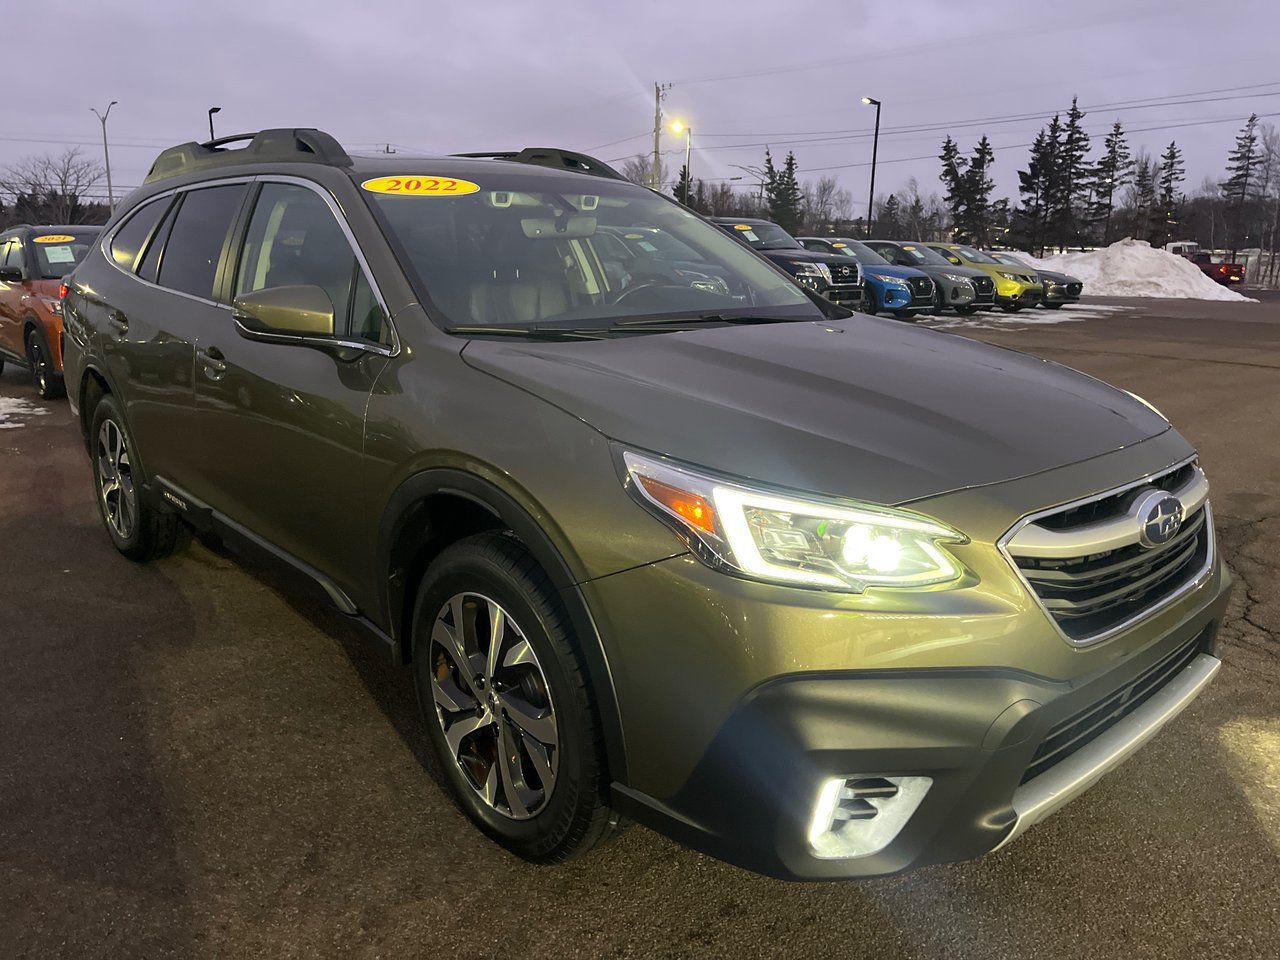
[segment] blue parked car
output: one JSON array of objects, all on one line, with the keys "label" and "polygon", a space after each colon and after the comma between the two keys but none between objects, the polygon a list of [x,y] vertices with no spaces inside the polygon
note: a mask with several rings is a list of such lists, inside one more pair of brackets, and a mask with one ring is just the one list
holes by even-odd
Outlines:
[{"label": "blue parked car", "polygon": [[800,242],[807,250],[851,256],[859,261],[865,280],[864,311],[870,313],[888,312],[898,319],[909,319],[920,313],[938,310],[934,281],[926,273],[914,268],[894,265],[860,241],[849,238],[830,238],[800,237]]}]

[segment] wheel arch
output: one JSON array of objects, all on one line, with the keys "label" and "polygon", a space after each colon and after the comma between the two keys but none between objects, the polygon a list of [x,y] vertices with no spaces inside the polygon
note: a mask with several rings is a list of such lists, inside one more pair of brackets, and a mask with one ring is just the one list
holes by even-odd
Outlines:
[{"label": "wheel arch", "polygon": [[414,593],[427,564],[440,550],[464,536],[485,530],[507,529],[520,540],[547,574],[559,594],[578,640],[600,712],[611,778],[625,783],[627,770],[621,719],[611,671],[600,635],[568,560],[536,519],[514,496],[478,475],[450,467],[429,468],[406,478],[387,501],[378,527],[376,565],[379,576],[379,606],[398,661],[406,664],[411,656],[410,633]]}]

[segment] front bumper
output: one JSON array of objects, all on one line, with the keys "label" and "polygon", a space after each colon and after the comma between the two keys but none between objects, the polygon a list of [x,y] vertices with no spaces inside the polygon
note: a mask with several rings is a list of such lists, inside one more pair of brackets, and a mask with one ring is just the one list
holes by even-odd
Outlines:
[{"label": "front bumper", "polygon": [[1043,289],[1038,286],[1018,286],[1016,290],[1002,286],[997,286],[997,291],[994,300],[997,305],[1031,307],[1038,303],[1043,295]]},{"label": "front bumper", "polygon": [[1079,301],[1082,292],[1079,284],[1064,285],[1059,283],[1045,282],[1042,295],[1043,301],[1047,303],[1074,303]]},{"label": "front bumper", "polygon": [[[973,305],[979,301],[972,284],[967,282],[963,284],[935,277],[935,283],[942,296],[942,305],[948,307]],[[990,302],[989,296],[986,301]]]},{"label": "front bumper", "polygon": [[822,296],[832,302],[854,310],[860,309],[864,300],[864,292],[861,284],[830,284],[821,291]]},{"label": "front bumper", "polygon": [[[1203,689],[1215,671],[1214,640],[1228,598],[1229,581],[1220,567],[1179,623],[1125,661],[1064,681],[1009,668],[888,669],[805,673],[764,682],[742,698],[685,783],[662,799],[616,784],[613,801],[622,811],[690,846],[750,870],[786,879],[821,880],[883,875],[934,863],[978,857],[1003,845],[1080,794],[1137,749]],[[922,802],[886,847],[854,859],[824,859],[809,845],[810,822],[824,783],[844,777],[929,777],[932,782]],[[1045,736],[1069,719],[1133,687],[1178,651],[1191,658],[1156,694],[1106,732],[1026,784],[1021,782]]]}]

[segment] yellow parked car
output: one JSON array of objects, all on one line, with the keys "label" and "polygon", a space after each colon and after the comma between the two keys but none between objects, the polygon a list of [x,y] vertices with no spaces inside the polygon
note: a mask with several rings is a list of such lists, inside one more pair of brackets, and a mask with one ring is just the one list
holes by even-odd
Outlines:
[{"label": "yellow parked car", "polygon": [[986,272],[995,282],[995,303],[1006,312],[1015,312],[1025,307],[1034,307],[1043,295],[1043,286],[1039,278],[1031,270],[1014,267],[996,260],[988,254],[967,245],[947,243],[931,243],[926,245],[954,265],[975,268]]}]

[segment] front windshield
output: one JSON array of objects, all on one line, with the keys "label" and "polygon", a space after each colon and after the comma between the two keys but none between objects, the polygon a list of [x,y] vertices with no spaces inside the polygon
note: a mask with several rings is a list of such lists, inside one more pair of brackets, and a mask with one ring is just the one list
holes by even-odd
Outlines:
[{"label": "front windshield", "polygon": [[974,262],[990,264],[998,264],[998,261],[984,253],[973,248],[961,245],[957,245],[955,249],[959,252],[961,256],[970,261]]},{"label": "front windshield", "polygon": [[844,250],[854,257],[864,266],[881,266],[890,265],[889,261],[861,242],[853,239],[846,239],[842,241],[845,245]]},{"label": "front windshield", "polygon": [[1016,257],[1005,253],[993,253],[992,256],[998,261],[1005,264],[1026,269],[1033,269],[1030,265]]},{"label": "front windshield", "polygon": [[59,279],[72,272],[78,263],[82,260],[100,231],[96,229],[57,230],[33,234],[31,248],[35,253],[36,271],[39,279]]},{"label": "front windshield", "polygon": [[935,266],[952,266],[946,259],[933,250],[923,246],[912,244],[902,244],[898,247],[913,263]]},{"label": "front windshield", "polygon": [[744,222],[740,223],[725,224],[740,238],[756,249],[765,250],[790,249],[803,249],[802,245],[779,226],[768,222]]},{"label": "front windshield", "polygon": [[512,169],[468,174],[481,181],[471,193],[448,196],[383,193],[367,189],[365,195],[402,251],[401,255],[432,314],[444,327],[467,326],[518,328],[557,326],[602,328],[623,317],[733,315],[794,319],[823,319],[823,313],[794,282],[721,231],[680,206],[636,185],[601,178],[528,172],[511,163]]}]

